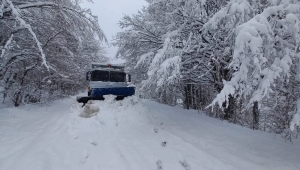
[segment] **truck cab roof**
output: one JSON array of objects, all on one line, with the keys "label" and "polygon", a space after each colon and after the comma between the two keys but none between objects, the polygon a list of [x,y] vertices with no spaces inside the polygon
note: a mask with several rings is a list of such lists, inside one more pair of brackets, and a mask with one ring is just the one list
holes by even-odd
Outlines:
[{"label": "truck cab roof", "polygon": [[119,71],[123,72],[125,71],[125,67],[124,65],[112,64],[108,64],[96,63],[92,63],[92,69],[95,70],[100,70],[115,71]]}]

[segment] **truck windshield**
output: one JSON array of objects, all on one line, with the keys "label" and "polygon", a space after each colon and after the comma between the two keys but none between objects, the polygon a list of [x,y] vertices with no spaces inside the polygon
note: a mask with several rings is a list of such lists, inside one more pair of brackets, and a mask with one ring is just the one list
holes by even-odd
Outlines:
[{"label": "truck windshield", "polygon": [[115,72],[111,71],[110,74],[110,82],[126,82],[126,74],[123,72]]},{"label": "truck windshield", "polygon": [[109,80],[109,71],[108,71],[95,70],[91,72],[91,81],[104,81],[108,82]]},{"label": "truck windshield", "polygon": [[99,70],[95,70],[91,72],[91,81],[98,81],[109,82],[107,81],[114,82],[126,82],[126,74],[123,72],[106,71]]}]

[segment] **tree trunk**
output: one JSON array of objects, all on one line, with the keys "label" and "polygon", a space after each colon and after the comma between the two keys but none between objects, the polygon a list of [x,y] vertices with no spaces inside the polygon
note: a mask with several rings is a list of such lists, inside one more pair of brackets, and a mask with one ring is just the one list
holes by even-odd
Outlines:
[{"label": "tree trunk", "polygon": [[189,96],[188,92],[189,94],[188,86],[189,85],[185,86],[184,90],[185,88],[185,106],[188,111],[189,109]]},{"label": "tree trunk", "polygon": [[14,106],[17,107],[21,104],[22,100],[22,96],[21,91],[20,91],[16,93],[15,97]]},{"label": "tree trunk", "polygon": [[3,95],[3,100],[2,102],[4,105],[5,101],[7,95],[5,91]]},{"label": "tree trunk", "polygon": [[190,84],[188,84],[189,94],[188,92],[189,96],[189,100],[187,101],[189,101],[189,105],[192,110],[193,108],[193,98],[192,85]]},{"label": "tree trunk", "polygon": [[234,117],[235,111],[235,101],[233,96],[231,94],[229,97],[229,101],[228,101],[229,103],[227,108],[226,109],[227,104],[225,101],[223,104],[223,108],[225,108],[224,111],[225,112],[224,119],[226,120],[230,120]]},{"label": "tree trunk", "polygon": [[256,100],[253,105],[253,130],[258,130],[259,128],[259,114],[258,103]]},{"label": "tree trunk", "polygon": [[186,99],[185,101],[186,105],[186,109],[190,110],[188,109],[193,108],[193,101],[192,97],[194,97],[190,94],[192,94],[192,86],[191,84],[187,84],[187,86],[185,88],[185,93]]},{"label": "tree trunk", "polygon": [[196,106],[198,111],[198,113],[201,107],[200,98],[200,97],[199,93],[200,95],[199,86],[196,90]]}]

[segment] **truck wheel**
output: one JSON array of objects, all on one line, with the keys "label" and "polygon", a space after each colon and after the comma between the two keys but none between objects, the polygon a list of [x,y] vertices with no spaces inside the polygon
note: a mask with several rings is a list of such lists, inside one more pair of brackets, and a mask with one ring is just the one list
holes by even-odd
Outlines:
[{"label": "truck wheel", "polygon": [[117,96],[115,99],[116,101],[123,100],[125,96]]}]

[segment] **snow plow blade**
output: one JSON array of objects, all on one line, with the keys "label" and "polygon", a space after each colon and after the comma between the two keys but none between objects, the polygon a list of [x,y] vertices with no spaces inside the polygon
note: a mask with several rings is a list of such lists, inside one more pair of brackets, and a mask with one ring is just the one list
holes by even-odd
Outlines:
[{"label": "snow plow blade", "polygon": [[77,102],[80,103],[86,104],[89,100],[102,100],[106,99],[102,96],[98,97],[84,96],[82,97],[77,97]]}]

